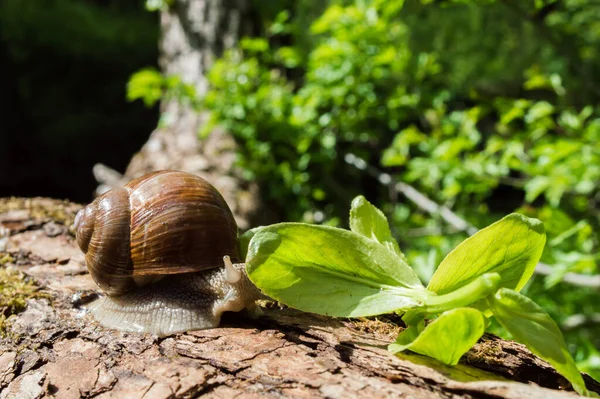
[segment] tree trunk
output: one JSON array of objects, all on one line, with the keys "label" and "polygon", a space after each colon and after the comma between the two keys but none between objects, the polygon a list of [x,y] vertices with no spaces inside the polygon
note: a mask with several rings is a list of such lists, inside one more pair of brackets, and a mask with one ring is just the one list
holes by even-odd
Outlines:
[{"label": "tree trunk", "polygon": [[[139,152],[135,154],[123,176],[101,165],[96,165],[93,172],[100,183],[99,192],[122,185],[134,178],[154,170],[173,169],[191,172],[207,179],[221,192],[233,211],[240,229],[245,230],[257,224],[264,224],[266,212],[260,208],[259,189],[255,183],[245,181],[234,165],[236,143],[228,133],[216,128],[206,140],[200,141],[197,134],[207,120],[207,113],[195,110],[188,104],[172,98],[161,103],[161,118],[164,122],[153,133]],[[199,97],[205,96],[208,86],[206,73],[213,63],[224,51],[237,43],[240,37],[255,30],[256,23],[251,14],[248,0],[176,0],[169,8],[161,11],[160,65],[164,76],[177,75],[185,82],[194,86]]]},{"label": "tree trunk", "polygon": [[[85,305],[97,295],[97,289],[88,274],[69,228],[79,205],[45,199],[0,199],[0,273],[12,268],[24,273],[27,281],[34,282],[39,289],[28,294],[26,310],[8,317],[5,324],[0,317],[0,399],[53,397],[60,398],[186,398],[204,395],[217,398],[244,397],[351,398],[409,397],[416,398],[576,398],[576,394],[566,391],[570,385],[549,365],[532,354],[522,345],[487,335],[463,357],[458,366],[449,367],[426,357],[408,353],[393,357],[385,348],[397,335],[399,329],[394,323],[371,320],[339,320],[271,306],[264,309],[264,315],[255,320],[236,313],[227,315],[219,328],[178,334],[163,338],[104,329],[85,312]],[[2,296],[10,286],[8,282],[0,287],[0,313],[8,298]],[[589,389],[600,393],[600,385],[585,376]]]}]

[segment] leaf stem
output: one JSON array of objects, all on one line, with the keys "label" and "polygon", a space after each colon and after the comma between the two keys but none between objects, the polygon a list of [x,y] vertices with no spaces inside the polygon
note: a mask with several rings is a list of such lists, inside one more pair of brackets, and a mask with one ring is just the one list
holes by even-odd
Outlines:
[{"label": "leaf stem", "polygon": [[467,306],[478,300],[491,294],[497,290],[501,279],[499,273],[487,273],[480,276],[474,280],[458,289],[447,294],[436,296],[431,296],[427,299],[422,311],[429,314],[437,314],[455,308]]}]

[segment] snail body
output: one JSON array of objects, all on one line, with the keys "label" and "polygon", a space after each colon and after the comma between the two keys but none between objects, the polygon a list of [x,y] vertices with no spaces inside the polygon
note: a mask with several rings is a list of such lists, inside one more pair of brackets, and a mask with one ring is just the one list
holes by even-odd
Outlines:
[{"label": "snail body", "polygon": [[127,331],[146,332],[161,336],[188,330],[217,327],[223,312],[252,308],[260,295],[258,289],[248,280],[243,263],[239,263],[239,251],[237,226],[227,203],[212,185],[196,175],[175,171],[160,171],[148,174],[132,181],[123,187],[108,191],[79,212],[75,220],[76,237],[78,245],[85,255],[86,264],[93,279],[107,295],[90,305],[90,312],[104,326]]}]

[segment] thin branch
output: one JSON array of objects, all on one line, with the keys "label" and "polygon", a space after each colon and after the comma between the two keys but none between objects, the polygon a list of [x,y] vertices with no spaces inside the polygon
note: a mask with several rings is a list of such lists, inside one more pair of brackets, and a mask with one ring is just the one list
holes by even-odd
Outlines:
[{"label": "thin branch", "polygon": [[562,328],[566,330],[572,330],[588,326],[600,325],[600,313],[594,313],[590,315],[577,314],[569,316],[565,320],[561,325]]},{"label": "thin branch", "polygon": [[[347,153],[344,157],[345,161],[358,169],[366,172],[377,179],[383,185],[392,187],[411,201],[419,208],[433,215],[438,215],[445,221],[457,230],[463,231],[470,235],[475,234],[478,230],[477,228],[459,216],[447,207],[439,205],[410,185],[402,182],[395,182],[391,175],[385,173],[370,165],[363,159],[351,153]],[[562,277],[562,281],[574,285],[582,287],[600,288],[600,275],[588,275],[569,272]],[[536,266],[534,273],[539,275],[548,276],[553,274],[553,267],[544,263],[539,262]]]}]

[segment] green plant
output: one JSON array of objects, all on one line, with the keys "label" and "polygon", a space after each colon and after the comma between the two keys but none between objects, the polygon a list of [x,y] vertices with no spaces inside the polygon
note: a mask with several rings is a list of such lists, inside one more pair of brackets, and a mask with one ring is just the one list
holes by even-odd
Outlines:
[{"label": "green plant", "polygon": [[[246,261],[249,278],[266,294],[287,305],[305,311],[340,317],[370,316],[393,312],[400,313],[407,327],[389,347],[393,353],[409,349],[452,365],[457,364],[460,358],[482,335],[492,316],[517,340],[525,345],[533,352],[550,363],[570,381],[577,393],[589,395],[582,378],[566,346],[563,336],[556,324],[543,309],[519,292],[530,278],[542,253],[547,238],[541,221],[514,213],[480,231],[460,244],[443,260],[425,289],[392,236],[386,219],[381,211],[360,196],[352,202],[350,214],[350,231],[333,227],[296,223],[282,223],[250,230],[242,238],[247,248]],[[424,321],[434,318],[428,325]]]},{"label": "green plant", "polygon": [[[160,100],[166,101],[173,99],[177,99],[180,103],[188,105],[196,110],[200,110],[200,103],[193,85],[183,82],[178,75],[164,76],[154,68],[144,68],[134,73],[130,78],[127,84],[127,101],[133,101],[139,99],[143,100],[144,104],[149,107],[154,105]],[[161,117],[165,118],[166,114]]]}]

